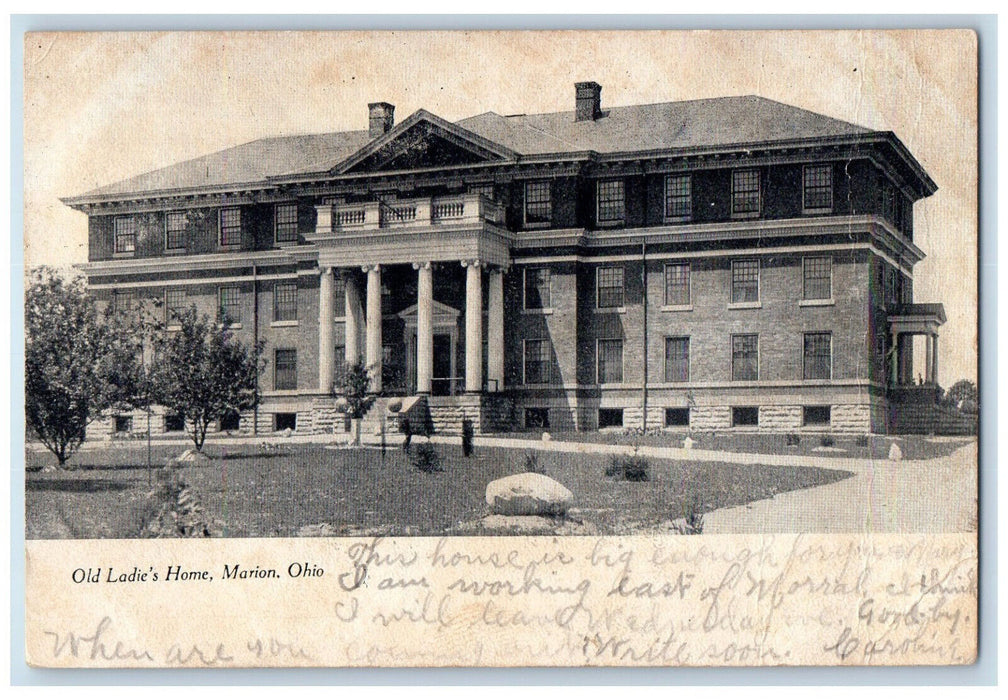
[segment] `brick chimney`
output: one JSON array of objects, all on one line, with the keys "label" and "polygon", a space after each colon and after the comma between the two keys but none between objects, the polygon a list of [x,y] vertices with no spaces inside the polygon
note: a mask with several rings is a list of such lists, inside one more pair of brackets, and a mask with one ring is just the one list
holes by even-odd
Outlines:
[{"label": "brick chimney", "polygon": [[575,83],[576,100],[575,121],[593,121],[597,119],[602,115],[601,108],[600,95],[602,87],[597,83],[592,81]]},{"label": "brick chimney", "polygon": [[369,136],[373,139],[378,138],[392,129],[394,121],[394,105],[385,102],[369,103]]}]

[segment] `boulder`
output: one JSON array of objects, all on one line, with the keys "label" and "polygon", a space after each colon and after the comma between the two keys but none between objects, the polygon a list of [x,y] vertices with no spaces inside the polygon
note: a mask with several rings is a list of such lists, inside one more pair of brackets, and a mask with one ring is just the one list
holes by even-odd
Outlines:
[{"label": "boulder", "polygon": [[177,457],[175,461],[180,464],[186,464],[209,465],[211,460],[204,454],[192,448],[190,448]]},{"label": "boulder", "polygon": [[694,440],[689,436],[684,438],[682,446],[684,450],[691,450],[694,444]]},{"label": "boulder", "polygon": [[543,442],[549,442],[552,440],[551,436],[549,432],[543,432],[541,438]]},{"label": "boulder", "polygon": [[557,523],[552,519],[543,516],[529,515],[489,515],[481,520],[479,524],[479,530],[487,534],[522,535],[542,535],[553,534],[557,528]]},{"label": "boulder", "polygon": [[541,474],[528,472],[505,477],[491,482],[486,489],[486,501],[492,515],[564,515],[574,500],[571,491],[558,482]]}]

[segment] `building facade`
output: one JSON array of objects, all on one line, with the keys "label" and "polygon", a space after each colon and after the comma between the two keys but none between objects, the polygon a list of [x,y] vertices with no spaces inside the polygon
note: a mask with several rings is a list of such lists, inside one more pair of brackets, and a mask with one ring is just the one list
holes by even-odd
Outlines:
[{"label": "building facade", "polygon": [[[637,428],[890,431],[899,400],[936,389],[941,304],[914,303],[913,268],[925,255],[913,242],[913,202],[934,193],[936,185],[894,134],[872,130],[758,97],[735,97],[602,109],[600,85],[577,82],[572,112],[503,116],[490,112],[451,123],[422,109],[396,125],[392,104],[369,105],[369,130],[265,139],[168,167],[63,201],[89,216],[89,262],[81,267],[101,301],[160,299],[169,329],[174,311],[193,305],[207,314],[226,311],[234,333],[249,343],[265,341],[267,367],[261,378],[262,404],[243,416],[221,416],[221,429],[246,433],[326,433],[344,429],[331,389],[341,363],[363,361],[372,373],[372,390],[410,409],[428,412],[441,430],[456,430],[465,416],[480,430]],[[912,336],[924,336],[925,366],[914,369]],[[129,432],[129,416],[106,420],[97,430]],[[157,412],[154,431],[180,429],[179,419]]]}]

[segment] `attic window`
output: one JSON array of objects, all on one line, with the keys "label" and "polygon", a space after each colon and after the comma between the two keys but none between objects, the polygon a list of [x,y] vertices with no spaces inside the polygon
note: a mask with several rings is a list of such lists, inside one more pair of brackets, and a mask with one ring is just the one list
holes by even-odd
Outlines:
[{"label": "attic window", "polygon": [[136,220],[131,216],[123,216],[114,218],[114,253],[119,254],[129,254],[135,252],[137,236],[137,227]]},{"label": "attic window", "polygon": [[219,241],[221,246],[236,246],[241,244],[241,212],[240,208],[235,207],[233,208],[225,208],[220,210],[219,227]]},{"label": "attic window", "polygon": [[625,212],[625,200],[624,181],[620,179],[598,181],[597,187],[597,222],[602,223],[619,223],[624,220]]}]

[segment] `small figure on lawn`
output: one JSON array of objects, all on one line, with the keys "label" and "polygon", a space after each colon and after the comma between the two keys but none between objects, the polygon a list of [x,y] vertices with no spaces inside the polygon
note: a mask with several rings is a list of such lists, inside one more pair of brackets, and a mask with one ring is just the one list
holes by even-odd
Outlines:
[{"label": "small figure on lawn", "polygon": [[400,422],[400,431],[404,436],[404,440],[402,446],[403,452],[409,454],[412,437],[412,427],[409,418],[403,417]]}]

